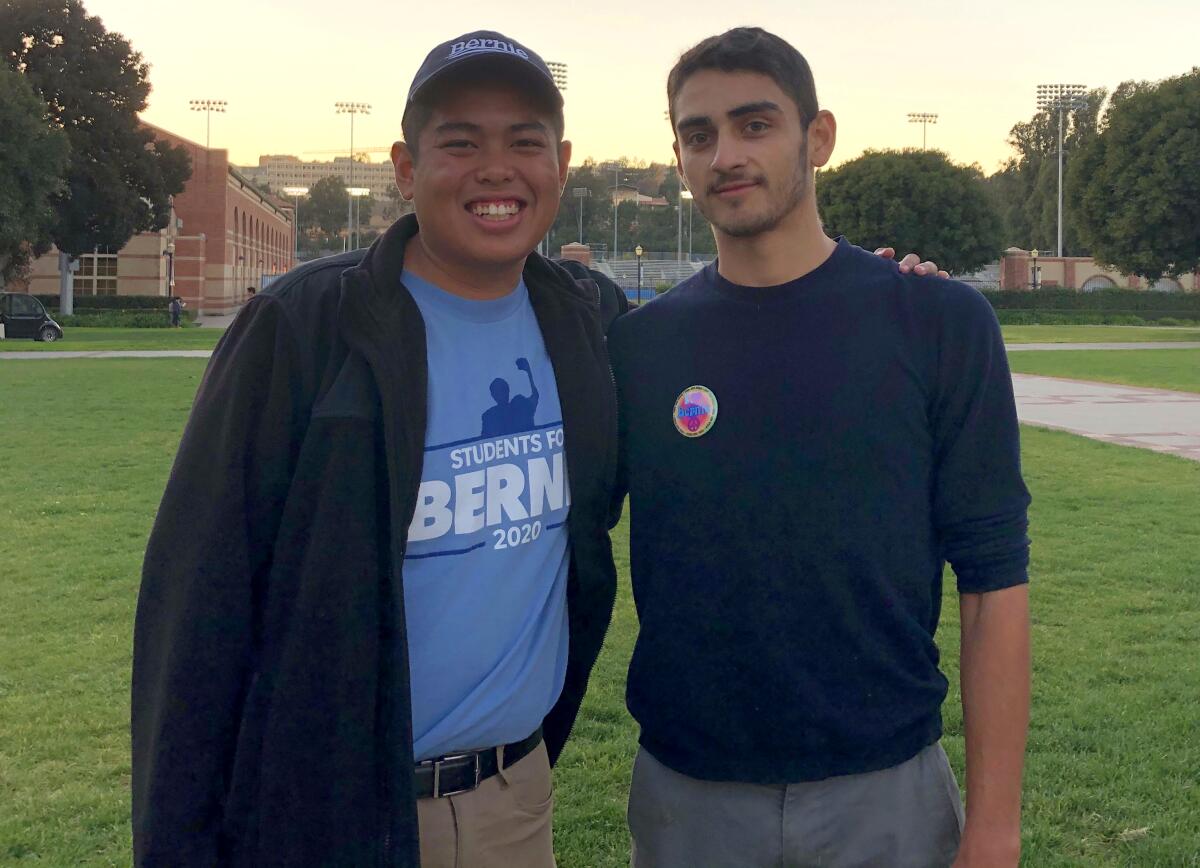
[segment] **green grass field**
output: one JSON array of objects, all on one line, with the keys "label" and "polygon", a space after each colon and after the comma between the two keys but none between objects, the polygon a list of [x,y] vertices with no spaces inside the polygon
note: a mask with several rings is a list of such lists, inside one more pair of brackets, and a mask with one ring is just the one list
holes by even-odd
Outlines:
[{"label": "green grass field", "polygon": [[50,343],[43,343],[30,340],[0,340],[0,353],[32,351],[45,352],[74,351],[202,349],[212,349],[223,333],[223,329],[190,327],[177,329],[137,328],[66,328],[63,340]]},{"label": "green grass field", "polygon": [[1011,343],[1084,343],[1160,341],[1200,341],[1200,328],[1180,327],[1106,326],[1098,325],[1066,326],[1045,325],[1001,326],[1005,341]]},{"label": "green grass field", "polygon": [[1200,392],[1200,349],[1161,349],[1157,350],[1107,350],[1015,351],[1008,354],[1011,369],[1015,372],[1195,392]]},{"label": "green grass field", "polygon": [[[13,362],[0,366],[0,439],[9,446],[0,497],[0,821],[0,865],[128,865],[128,699],[131,626],[143,547],[187,411],[205,362],[197,360],[63,360],[55,362]],[[1200,528],[1200,464],[1045,431],[1025,430],[1025,471],[1034,496],[1032,521],[1035,696],[1027,776],[1025,866],[1200,866],[1200,753],[1195,696],[1200,677],[1200,585],[1195,580]],[[557,771],[557,851],[562,868],[614,868],[629,865],[624,803],[637,732],[622,703],[624,675],[636,628],[627,579],[626,531],[621,527],[616,540],[622,582],[615,618],[577,729]],[[957,606],[948,593],[939,637],[952,685],[957,679]],[[956,689],[946,705],[946,747],[961,776],[963,747]],[[52,410],[39,399],[54,394]]]}]

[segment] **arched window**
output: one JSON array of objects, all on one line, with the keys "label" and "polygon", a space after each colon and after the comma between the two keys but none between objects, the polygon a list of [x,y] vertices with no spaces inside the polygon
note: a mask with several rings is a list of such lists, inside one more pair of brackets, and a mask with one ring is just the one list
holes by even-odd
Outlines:
[{"label": "arched window", "polygon": [[1084,282],[1081,291],[1086,292],[1092,292],[1104,289],[1115,288],[1116,284],[1111,278],[1105,275],[1095,275]]},{"label": "arched window", "polygon": [[1150,289],[1157,291],[1168,292],[1182,292],[1183,288],[1180,282],[1174,278],[1166,277],[1162,277],[1151,285]]}]

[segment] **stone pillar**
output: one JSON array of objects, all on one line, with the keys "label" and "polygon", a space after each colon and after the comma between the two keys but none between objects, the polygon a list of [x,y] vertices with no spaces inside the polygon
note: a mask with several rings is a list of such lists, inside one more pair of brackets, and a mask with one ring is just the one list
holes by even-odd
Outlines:
[{"label": "stone pillar", "polygon": [[590,248],[588,245],[577,243],[569,243],[562,246],[560,252],[560,258],[577,261],[588,267],[592,266],[592,256]]}]

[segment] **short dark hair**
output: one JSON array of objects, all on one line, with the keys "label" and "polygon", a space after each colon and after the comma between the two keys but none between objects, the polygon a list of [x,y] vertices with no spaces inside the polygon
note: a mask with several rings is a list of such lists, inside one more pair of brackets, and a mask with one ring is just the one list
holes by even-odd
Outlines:
[{"label": "short dark hair", "polygon": [[[401,123],[403,139],[414,159],[418,156],[418,139],[431,118],[436,107],[447,91],[464,84],[468,85],[481,80],[479,66],[487,61],[481,60],[457,69],[449,70],[421,90],[417,99],[407,105]],[[489,81],[504,80],[513,84],[526,94],[537,99],[540,109],[550,116],[557,145],[562,143],[565,132],[565,123],[561,100],[556,99],[544,81],[535,77],[535,73],[514,69],[511,64],[496,63],[492,71],[482,78]]]},{"label": "short dark hair", "polygon": [[705,39],[684,53],[668,75],[667,92],[672,126],[676,120],[674,102],[685,82],[697,72],[713,69],[728,72],[748,71],[768,76],[794,101],[799,111],[802,127],[806,129],[819,110],[814,79],[808,63],[801,53],[783,38],[757,27],[739,27]]}]

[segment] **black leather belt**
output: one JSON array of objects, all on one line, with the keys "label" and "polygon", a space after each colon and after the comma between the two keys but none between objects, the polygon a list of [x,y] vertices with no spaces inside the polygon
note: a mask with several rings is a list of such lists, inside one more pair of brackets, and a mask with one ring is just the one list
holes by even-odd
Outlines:
[{"label": "black leather belt", "polygon": [[[445,797],[474,790],[485,780],[495,775],[499,770],[497,748],[488,748],[482,750],[449,755],[416,763],[414,778],[415,795],[416,799]],[[540,727],[526,739],[504,746],[504,768],[510,767],[531,753],[542,742],[543,734]]]}]

